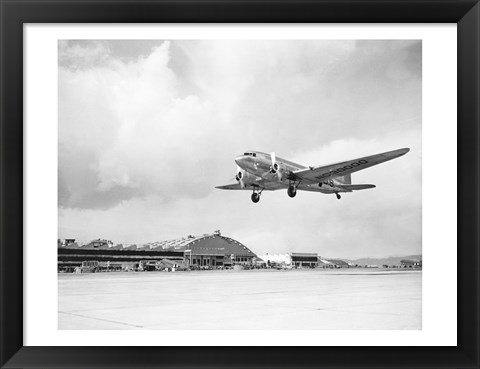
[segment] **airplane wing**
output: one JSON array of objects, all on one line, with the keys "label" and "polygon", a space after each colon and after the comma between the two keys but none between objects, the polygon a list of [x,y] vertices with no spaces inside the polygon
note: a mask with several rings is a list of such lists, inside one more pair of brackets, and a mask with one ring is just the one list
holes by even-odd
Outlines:
[{"label": "airplane wing", "polygon": [[231,184],[220,186],[219,186],[214,187],[218,189],[231,190],[249,190],[251,189],[246,186],[242,188],[239,183],[234,183],[236,184]]},{"label": "airplane wing", "polygon": [[343,185],[337,186],[341,188],[346,192],[350,192],[358,190],[362,190],[369,189],[377,187],[376,186],[372,184],[349,184],[347,185]]},{"label": "airplane wing", "polygon": [[263,180],[259,180],[254,184],[247,184],[243,189],[239,183],[231,184],[221,186],[217,186],[216,188],[226,190],[246,190],[251,191],[253,186],[254,187],[268,191],[273,191],[281,189],[285,189],[288,188],[288,184],[281,182],[266,181],[262,179]]},{"label": "airplane wing", "polygon": [[410,150],[406,148],[401,149],[365,157],[324,166],[312,167],[295,171],[291,173],[292,179],[299,180],[305,183],[318,183],[324,181],[356,172],[384,162],[388,161],[406,154]]}]

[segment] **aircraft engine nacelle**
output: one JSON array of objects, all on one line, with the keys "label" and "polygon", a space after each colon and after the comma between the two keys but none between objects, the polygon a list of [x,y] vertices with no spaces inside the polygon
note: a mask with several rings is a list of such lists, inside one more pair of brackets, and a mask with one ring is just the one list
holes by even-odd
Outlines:
[{"label": "aircraft engine nacelle", "polygon": [[244,188],[256,182],[256,177],[249,173],[239,167],[237,167],[237,172],[235,178],[242,188]]},{"label": "aircraft engine nacelle", "polygon": [[245,171],[241,170],[239,171],[238,171],[235,177],[236,180],[239,181],[243,179]]},{"label": "aircraft engine nacelle", "polygon": [[271,155],[271,162],[270,173],[275,174],[276,174],[279,181],[283,181],[284,177],[286,174],[287,169],[283,163],[278,163],[276,160],[276,156],[274,152],[272,152]]},{"label": "aircraft engine nacelle", "polygon": [[287,169],[284,164],[275,162],[272,166],[271,173],[277,175],[279,181],[282,181],[286,175],[287,171]]}]

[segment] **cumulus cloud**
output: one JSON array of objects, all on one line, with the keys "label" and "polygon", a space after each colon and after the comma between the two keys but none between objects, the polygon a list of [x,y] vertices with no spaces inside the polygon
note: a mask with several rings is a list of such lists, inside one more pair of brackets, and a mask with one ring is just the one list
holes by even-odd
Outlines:
[{"label": "cumulus cloud", "polygon": [[81,45],[85,42],[74,43],[64,40],[60,40],[58,43],[58,57],[59,65],[74,69],[83,68],[88,68],[94,65],[103,64],[109,59],[110,51],[105,43],[99,41],[95,42],[89,42],[84,46]]},{"label": "cumulus cloud", "polygon": [[[205,182],[202,166],[208,162],[210,153],[187,149],[199,145],[206,147],[215,140],[214,113],[211,105],[195,96],[188,96],[182,99],[176,96],[176,77],[169,67],[169,43],[165,42],[159,47],[154,49],[149,56],[127,64],[117,60],[111,60],[105,65],[79,70],[60,68],[59,85],[59,128],[60,140],[59,155],[60,177],[64,190],[60,195],[61,206],[80,207],[109,207],[132,197],[152,193],[161,195],[166,199],[179,193],[199,197],[212,187]],[[177,181],[178,177],[184,177],[184,181]],[[210,136],[209,143],[204,141]]]}]

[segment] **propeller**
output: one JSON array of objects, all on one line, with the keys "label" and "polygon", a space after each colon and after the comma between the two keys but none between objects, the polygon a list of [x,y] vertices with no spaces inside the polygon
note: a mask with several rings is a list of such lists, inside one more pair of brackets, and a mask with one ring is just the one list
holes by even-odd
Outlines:
[{"label": "propeller", "polygon": [[277,176],[280,182],[282,179],[282,174],[280,170],[279,171],[280,167],[278,163],[276,163],[276,159],[275,152],[272,152],[271,155],[271,163],[272,163],[270,172],[273,174],[277,174]]},{"label": "propeller", "polygon": [[235,178],[239,183],[241,187],[241,188],[245,188],[245,184],[243,180],[244,176],[244,172],[242,168],[240,168],[237,164],[237,172]]}]

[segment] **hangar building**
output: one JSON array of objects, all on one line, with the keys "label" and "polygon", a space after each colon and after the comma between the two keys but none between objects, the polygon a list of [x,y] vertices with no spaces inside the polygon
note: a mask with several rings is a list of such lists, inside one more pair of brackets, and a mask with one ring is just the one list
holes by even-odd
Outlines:
[{"label": "hangar building", "polygon": [[202,267],[215,267],[247,264],[251,264],[256,256],[251,250],[241,243],[231,238],[227,237],[221,235],[220,231],[216,231],[212,234],[206,234],[202,236],[189,236],[185,238],[171,240],[167,241],[157,242],[150,244],[154,249],[158,248],[165,249],[172,249],[184,252],[186,261],[191,265]]}]

